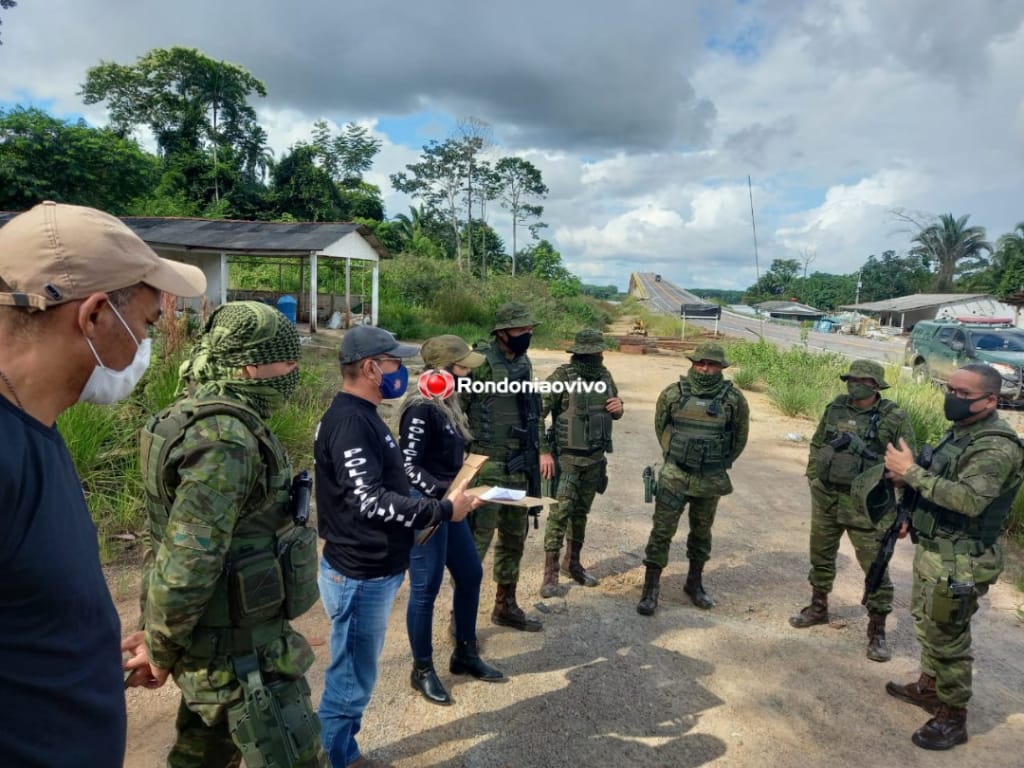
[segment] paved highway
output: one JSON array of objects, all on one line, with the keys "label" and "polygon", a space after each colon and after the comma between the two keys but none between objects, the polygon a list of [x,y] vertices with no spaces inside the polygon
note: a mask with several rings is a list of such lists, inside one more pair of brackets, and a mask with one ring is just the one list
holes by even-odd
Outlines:
[{"label": "paved highway", "polygon": [[[807,348],[814,350],[837,352],[851,358],[866,358],[885,362],[902,364],[905,346],[905,338],[869,338],[820,332],[812,330],[807,333]],[[724,309],[718,324],[719,332],[732,337],[750,340],[755,340],[763,334],[764,338],[780,346],[787,347],[803,345],[800,327],[769,321],[763,321],[759,318],[736,314]],[[682,303],[703,303],[700,298],[664,279],[656,282],[654,273],[635,273],[637,281],[648,296],[646,303],[650,311],[679,316]],[[686,322],[699,325],[710,330],[714,330],[716,321],[712,319],[698,319],[688,318]]]}]

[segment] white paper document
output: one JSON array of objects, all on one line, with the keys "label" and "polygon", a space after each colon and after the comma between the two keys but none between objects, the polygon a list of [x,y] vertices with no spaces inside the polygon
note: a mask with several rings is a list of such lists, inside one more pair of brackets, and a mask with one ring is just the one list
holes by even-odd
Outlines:
[{"label": "white paper document", "polygon": [[481,499],[489,501],[517,501],[523,499],[526,495],[526,491],[522,490],[510,489],[499,487],[493,487],[484,493],[480,494]]}]

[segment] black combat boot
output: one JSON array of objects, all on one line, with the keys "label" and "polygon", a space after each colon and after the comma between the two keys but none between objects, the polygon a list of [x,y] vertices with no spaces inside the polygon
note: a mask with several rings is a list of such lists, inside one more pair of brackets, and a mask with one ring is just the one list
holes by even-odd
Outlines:
[{"label": "black combat boot", "polygon": [[813,586],[811,603],[789,618],[789,623],[796,628],[805,628],[829,622],[828,609],[828,592]]},{"label": "black combat boot", "polygon": [[450,673],[458,675],[467,674],[479,680],[494,682],[505,680],[505,674],[483,661],[479,655],[477,641],[458,641],[450,659]]},{"label": "black combat boot", "polygon": [[704,564],[695,560],[690,560],[688,576],[684,585],[684,591],[690,598],[692,603],[699,608],[707,610],[713,607],[715,603],[711,597],[705,591],[702,582],[702,575]]},{"label": "black combat boot", "polygon": [[935,683],[935,678],[922,672],[918,680],[905,684],[901,684],[891,681],[886,684],[886,691],[894,697],[921,707],[933,715],[937,713],[941,703],[938,698]]},{"label": "black combat boot", "polygon": [[886,614],[871,612],[869,616],[869,622],[867,632],[868,643],[866,654],[869,659],[879,662],[886,662],[891,659],[892,653],[886,641],[885,628]]},{"label": "black combat boot", "polygon": [[936,715],[913,734],[912,740],[917,746],[931,750],[947,750],[964,743],[968,740],[966,725],[967,708],[953,707],[940,702]]},{"label": "black combat boot", "polygon": [[588,587],[596,587],[599,583],[598,579],[590,575],[581,564],[580,558],[583,542],[569,541],[565,558],[563,558],[562,565],[562,573],[569,576],[580,585]]},{"label": "black combat boot", "polygon": [[535,619],[528,618],[516,602],[516,581],[509,584],[498,584],[496,592],[495,604],[492,614],[492,622],[498,625],[511,627],[523,631],[535,632],[542,630],[542,623]]},{"label": "black combat boot", "polygon": [[544,574],[540,592],[541,597],[546,598],[550,598],[558,596],[559,592],[559,580],[558,576],[559,568],[558,559],[559,555],[559,551],[545,551],[545,557]]},{"label": "black combat boot", "polygon": [[413,688],[421,692],[425,699],[433,703],[441,705],[452,705],[452,699],[442,684],[435,671],[432,660],[420,661],[414,660],[410,681]]},{"label": "black combat boot", "polygon": [[642,615],[649,616],[653,615],[656,611],[660,589],[660,577],[662,569],[654,566],[646,566],[645,580],[641,599],[636,608],[637,612]]}]

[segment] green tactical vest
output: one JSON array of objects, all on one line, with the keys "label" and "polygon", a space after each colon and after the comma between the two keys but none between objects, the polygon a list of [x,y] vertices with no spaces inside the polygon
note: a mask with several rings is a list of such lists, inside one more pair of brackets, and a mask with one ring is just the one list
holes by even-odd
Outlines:
[{"label": "green tactical vest", "polygon": [[[870,467],[884,460],[885,445],[879,438],[880,424],[898,407],[894,401],[880,399],[870,410],[862,411],[850,405],[849,396],[841,395],[826,407],[824,418],[826,426],[824,439],[826,444],[819,451],[817,457],[818,479],[827,485],[849,487],[857,476]],[[827,443],[840,436],[845,432],[852,433],[862,440],[868,449],[876,454],[876,459],[870,459],[858,451],[848,449],[836,451]]]},{"label": "green tactical vest", "polygon": [[666,458],[674,461],[680,469],[694,474],[731,468],[734,434],[734,406],[730,395],[732,388],[731,382],[725,381],[714,397],[698,396],[691,393],[688,380],[679,381],[680,399],[670,405],[669,428],[664,431],[661,437],[662,450]]},{"label": "green tactical vest", "polygon": [[[607,372],[602,372],[600,380],[606,386],[603,392],[572,389],[568,394],[568,407],[558,415],[555,422],[555,435],[559,453],[587,455],[599,452],[612,453],[612,417],[605,409],[607,399],[615,395],[611,379]],[[583,382],[583,378],[568,364],[561,366],[572,381]]]},{"label": "green tactical vest", "polygon": [[[490,455],[518,451],[522,445],[522,440],[512,435],[512,429],[525,426],[521,415],[519,399],[525,397],[538,397],[534,394],[494,394],[475,395],[470,402],[467,414],[471,431],[474,437],[472,450],[481,451]],[[492,342],[484,352],[492,372],[491,381],[506,379],[510,382],[528,382],[532,380],[532,368],[526,355],[522,355],[510,362],[501,351],[496,342]]]},{"label": "green tactical vest", "polygon": [[225,568],[196,627],[223,628],[245,628],[281,618],[285,595],[277,552],[277,541],[295,527],[289,512],[291,468],[284,448],[253,410],[235,399],[205,398],[201,400],[183,399],[149,419],[141,435],[141,466],[146,490],[150,537],[156,550],[166,530],[178,480],[178,467],[167,463],[169,454],[184,438],[187,429],[198,420],[218,415],[227,415],[242,421],[257,440],[266,474],[246,502],[232,536]]},{"label": "green tactical vest", "polygon": [[[979,541],[986,547],[992,546],[1004,530],[1011,509],[1024,477],[1018,472],[1009,479],[1009,485],[978,517],[970,517],[943,507],[917,496],[911,514],[911,524],[918,535],[925,539],[939,538],[967,538]],[[958,460],[972,439],[990,436],[1002,436],[1024,446],[1018,435],[1005,424],[965,435],[956,440],[952,440],[952,432],[948,433],[935,452],[929,471],[945,479],[954,480],[958,478]]]}]

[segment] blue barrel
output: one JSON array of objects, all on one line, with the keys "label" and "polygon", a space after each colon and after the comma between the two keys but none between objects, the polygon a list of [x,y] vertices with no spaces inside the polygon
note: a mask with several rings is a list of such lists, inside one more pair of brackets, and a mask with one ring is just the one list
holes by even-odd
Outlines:
[{"label": "blue barrel", "polygon": [[293,324],[296,324],[297,304],[296,298],[290,295],[282,295],[277,302],[277,307]]}]

